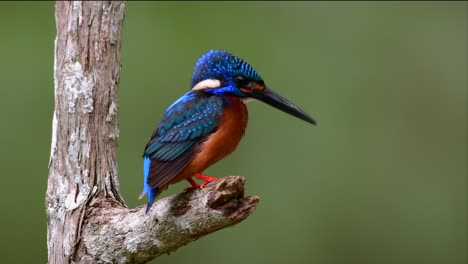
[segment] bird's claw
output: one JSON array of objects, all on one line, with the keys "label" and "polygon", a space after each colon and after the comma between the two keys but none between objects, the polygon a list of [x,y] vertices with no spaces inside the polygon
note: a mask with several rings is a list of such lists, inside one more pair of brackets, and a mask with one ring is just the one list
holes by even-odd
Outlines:
[{"label": "bird's claw", "polygon": [[204,175],[200,173],[198,173],[194,175],[197,179],[204,180],[204,182],[200,185],[199,185],[190,177],[191,178],[187,178],[187,180],[191,185],[191,187],[188,187],[184,189],[184,192],[188,192],[194,190],[198,188],[203,189],[207,184],[211,182],[219,179],[220,178]]},{"label": "bird's claw", "polygon": [[209,183],[213,181],[215,181],[219,179],[219,178],[211,176],[204,175],[200,173],[198,173],[194,175],[197,179],[204,180],[204,181],[200,186],[201,189],[205,189],[203,188]]},{"label": "bird's claw", "polygon": [[188,187],[184,189],[184,192],[188,192],[198,188],[200,187],[191,177],[186,179],[191,185],[191,187]]}]

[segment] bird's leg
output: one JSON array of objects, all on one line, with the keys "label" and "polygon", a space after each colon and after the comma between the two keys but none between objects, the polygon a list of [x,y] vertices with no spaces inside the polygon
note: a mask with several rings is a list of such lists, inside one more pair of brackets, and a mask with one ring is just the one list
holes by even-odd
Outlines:
[{"label": "bird's leg", "polygon": [[204,180],[204,181],[200,186],[201,189],[203,189],[206,185],[207,184],[211,182],[219,179],[219,178],[211,176],[200,174],[202,173],[197,173],[194,175],[197,179]]},{"label": "bird's leg", "polygon": [[183,190],[186,192],[196,189],[200,187],[200,186],[190,177],[186,179],[191,185],[191,187],[188,187]]}]

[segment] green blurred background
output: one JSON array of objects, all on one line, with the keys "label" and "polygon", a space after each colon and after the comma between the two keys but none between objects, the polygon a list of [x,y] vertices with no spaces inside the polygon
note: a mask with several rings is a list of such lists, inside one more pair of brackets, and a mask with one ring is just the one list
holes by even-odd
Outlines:
[{"label": "green blurred background", "polygon": [[[137,199],[142,187],[142,152],[145,144],[167,106],[188,90],[193,64],[208,49],[225,49],[245,59],[258,70],[269,86],[300,106],[319,121],[316,128],[260,103],[249,104],[250,121],[246,136],[236,152],[206,172],[216,176],[241,175],[248,177],[247,192],[262,197],[256,212],[237,226],[217,232],[158,259],[157,263],[408,263],[467,263],[467,2],[382,2],[290,2],[197,2],[128,2],[123,34],[123,64],[120,89],[120,107],[119,176],[123,195],[130,207],[142,205]],[[53,104],[53,42],[55,37],[54,2],[30,3],[0,2],[0,100],[2,181],[0,195],[0,247],[2,263],[45,263],[47,259],[45,208],[44,204],[50,147]],[[187,183],[171,186],[164,196],[181,191]]]}]

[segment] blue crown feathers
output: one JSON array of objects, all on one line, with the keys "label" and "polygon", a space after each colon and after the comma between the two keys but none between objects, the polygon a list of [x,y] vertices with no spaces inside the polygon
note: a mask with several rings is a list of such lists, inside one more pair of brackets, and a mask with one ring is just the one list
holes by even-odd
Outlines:
[{"label": "blue crown feathers", "polygon": [[193,87],[200,82],[207,79],[216,79],[223,80],[240,75],[257,82],[263,81],[261,77],[253,67],[243,60],[226,51],[218,50],[210,50],[199,58],[199,59],[196,63],[193,71],[191,87]]}]

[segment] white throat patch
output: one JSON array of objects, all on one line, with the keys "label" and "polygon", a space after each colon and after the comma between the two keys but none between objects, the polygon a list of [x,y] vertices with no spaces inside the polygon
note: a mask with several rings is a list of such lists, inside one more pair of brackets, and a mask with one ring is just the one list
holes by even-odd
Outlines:
[{"label": "white throat patch", "polygon": [[219,80],[215,79],[206,79],[196,84],[192,89],[193,90],[201,90],[209,88],[218,88],[221,86],[221,82]]},{"label": "white throat patch", "polygon": [[245,105],[246,104],[250,102],[257,101],[257,99],[249,97],[245,98],[243,98],[242,101]]}]

